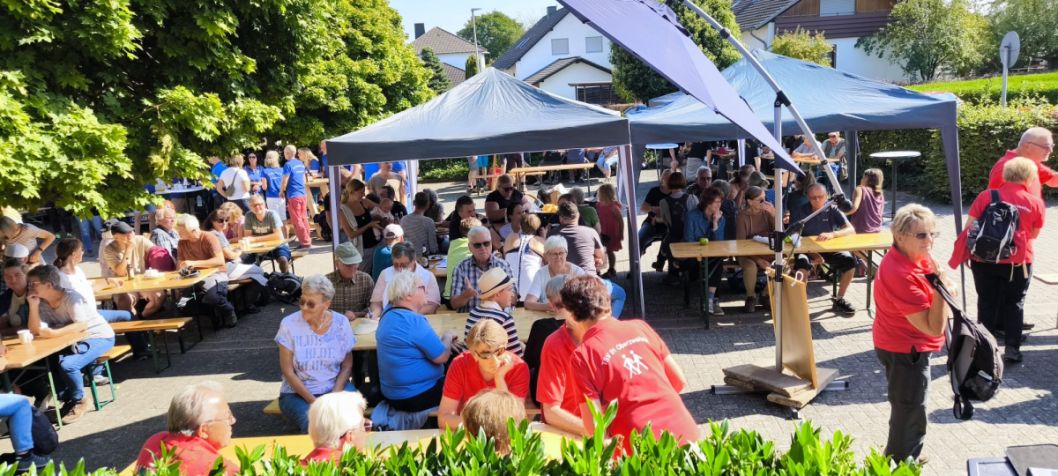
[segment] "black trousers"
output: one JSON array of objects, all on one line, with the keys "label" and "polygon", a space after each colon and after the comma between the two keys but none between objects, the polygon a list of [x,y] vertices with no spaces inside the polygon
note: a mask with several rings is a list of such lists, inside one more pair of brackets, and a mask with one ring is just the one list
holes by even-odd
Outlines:
[{"label": "black trousers", "polygon": [[930,353],[926,352],[897,353],[875,348],[876,354],[884,368],[888,386],[888,400],[891,406],[888,438],[884,453],[899,461],[909,458],[918,459],[923,448],[927,425],[926,399],[930,378],[929,363]]},{"label": "black trousers", "polygon": [[440,378],[432,388],[418,395],[405,399],[396,400],[392,399],[387,399],[390,405],[394,408],[400,411],[412,413],[423,411],[438,406],[443,395],[444,379]]},{"label": "black trousers", "polygon": [[208,315],[212,315],[214,324],[219,327],[220,324],[229,325],[233,325],[236,320],[235,308],[228,298],[227,281],[221,281],[211,277],[196,285],[196,293],[201,311]]},{"label": "black trousers", "polygon": [[1032,264],[1018,265],[971,262],[971,268],[974,278],[978,299],[977,309],[979,321],[995,335],[1000,331],[1005,332],[1005,345],[1019,350],[1022,334],[1022,325],[1024,321],[1024,303],[1032,274]]}]

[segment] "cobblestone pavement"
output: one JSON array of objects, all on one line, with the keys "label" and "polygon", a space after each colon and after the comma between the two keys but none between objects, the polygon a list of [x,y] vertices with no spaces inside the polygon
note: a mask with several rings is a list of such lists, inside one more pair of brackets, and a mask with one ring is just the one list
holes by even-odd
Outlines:
[{"label": "cobblestone pavement", "polygon": [[[125,361],[114,365],[119,400],[99,412],[92,412],[60,431],[61,446],[55,456],[69,466],[84,457],[90,469],[105,465],[122,468],[132,462],[146,437],[165,428],[165,415],[171,395],[184,385],[207,378],[220,381],[225,386],[237,419],[235,437],[267,435],[295,431],[280,419],[260,412],[277,394],[280,380],[274,336],[281,318],[295,309],[273,303],[260,313],[241,320],[236,330],[207,331],[205,340],[185,354],[174,353],[173,367],[156,375],[148,362]],[[1058,358],[1058,332],[1055,328],[1058,288],[1032,283],[1026,307],[1027,321],[1037,324],[1024,348],[1025,363],[1008,368],[1001,392],[991,401],[980,405],[973,421],[957,422],[951,415],[951,392],[942,354],[933,356],[929,402],[929,427],[925,451],[930,458],[925,474],[944,475],[964,473],[968,457],[1001,456],[1008,445],[1058,442]],[[704,329],[695,309],[682,306],[682,289],[661,284],[662,275],[652,271],[644,275],[647,298],[647,319],[660,331],[686,373],[690,384],[683,399],[702,427],[710,420],[729,420],[734,428],[752,429],[775,441],[779,449],[787,448],[795,423],[785,410],[754,394],[712,395],[710,386],[722,383],[722,368],[747,363],[767,364],[774,361],[774,339],[769,316],[740,314],[742,295],[721,296],[727,315],[714,321],[713,329]],[[855,437],[854,449],[860,455],[885,444],[889,411],[884,377],[871,345],[871,318],[865,310],[848,319],[829,313],[828,288],[819,283],[810,289],[810,305],[816,359],[820,367],[836,368],[851,383],[848,391],[824,393],[801,412],[801,417],[822,428],[825,436],[839,430]],[[1051,205],[1049,212],[1051,220],[1037,242],[1036,272],[1058,272],[1058,253],[1050,252],[1058,237],[1058,207]],[[936,256],[946,261],[955,234],[950,206],[930,206],[939,213],[941,237]],[[296,264],[300,274],[331,271],[329,247],[319,246]],[[866,299],[865,280],[857,278],[848,293],[849,300],[861,308]],[[444,202],[451,204],[461,191],[462,183],[436,185]],[[655,179],[654,172],[645,172],[638,196],[642,197]],[[967,298],[972,307],[976,298],[971,277],[967,274]],[[627,254],[619,257],[618,270],[628,270]],[[84,264],[89,276],[99,274],[94,262]],[[656,253],[656,244],[643,259],[650,264]],[[1,441],[0,451],[10,451],[10,442]],[[912,199],[904,195],[901,204]]]}]

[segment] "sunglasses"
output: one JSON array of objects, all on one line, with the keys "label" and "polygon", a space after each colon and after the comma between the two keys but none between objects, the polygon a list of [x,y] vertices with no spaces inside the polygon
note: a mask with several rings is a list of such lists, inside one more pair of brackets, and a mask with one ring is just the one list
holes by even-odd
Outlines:
[{"label": "sunglasses", "polygon": [[484,241],[486,242],[482,242],[472,243],[473,248],[478,249],[479,249],[492,246],[491,245],[491,241]]},{"label": "sunglasses", "polygon": [[500,189],[504,192],[510,192],[514,190],[514,188],[512,187],[503,187]]},{"label": "sunglasses", "polygon": [[301,299],[303,300],[299,300],[299,303],[300,307],[304,307],[307,308],[312,309],[320,305],[322,305],[322,302],[318,302],[313,300],[307,300]]},{"label": "sunglasses", "polygon": [[940,236],[940,232],[922,232],[918,233],[914,233],[910,235],[914,237],[919,240],[924,240],[931,239],[936,240]]},{"label": "sunglasses", "polygon": [[475,356],[482,360],[488,360],[502,355],[506,352],[506,348],[493,349],[495,350],[480,353],[476,351],[473,352]]},{"label": "sunglasses", "polygon": [[215,219],[214,222],[217,223],[227,223],[230,221],[227,219]]}]

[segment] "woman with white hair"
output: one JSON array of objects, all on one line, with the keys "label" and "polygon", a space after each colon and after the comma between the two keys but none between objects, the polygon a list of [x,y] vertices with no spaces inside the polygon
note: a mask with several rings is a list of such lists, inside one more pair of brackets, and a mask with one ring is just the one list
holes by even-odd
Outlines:
[{"label": "woman with white hair", "polygon": [[565,238],[556,235],[548,238],[544,244],[544,260],[546,265],[537,272],[527,293],[524,305],[526,309],[538,311],[549,311],[550,309],[545,291],[545,287],[548,281],[553,277],[561,275],[566,275],[571,277],[587,274],[582,268],[566,260],[568,253],[568,245]]},{"label": "woman with white hair", "polygon": [[439,338],[424,316],[418,311],[426,302],[425,287],[418,276],[409,271],[401,271],[394,274],[387,290],[390,305],[382,314],[376,333],[380,388],[383,395],[391,407],[403,412],[417,413],[436,407],[440,401],[444,384],[444,364],[450,359],[453,344],[458,335],[448,330]]},{"label": "woman with white hair", "polygon": [[371,421],[364,418],[367,403],[359,392],[334,392],[320,397],[311,405],[308,415],[309,423],[308,432],[315,449],[301,460],[303,466],[315,461],[321,462],[338,461],[347,449],[353,448],[366,450],[366,432],[370,430]]},{"label": "woman with white hair", "polygon": [[275,339],[279,346],[280,366],[284,381],[280,390],[279,405],[284,416],[296,423],[302,432],[307,431],[309,406],[320,396],[328,393],[355,390],[350,381],[352,365],[352,349],[356,339],[348,320],[342,314],[329,310],[335,292],[333,284],[323,275],[311,275],[303,281],[300,302],[300,310],[284,318]]},{"label": "woman with white hair", "polygon": [[[217,460],[221,458],[220,450],[230,444],[233,426],[236,420],[228,404],[221,384],[208,380],[187,386],[171,400],[167,420],[167,431],[156,433],[147,440],[141,449],[135,465],[135,472],[154,470],[154,464],[164,452],[172,454],[173,461],[179,463],[179,473],[183,475],[199,475],[214,474],[212,470]],[[238,464],[223,457],[222,466],[225,475],[233,475],[240,469]]]}]

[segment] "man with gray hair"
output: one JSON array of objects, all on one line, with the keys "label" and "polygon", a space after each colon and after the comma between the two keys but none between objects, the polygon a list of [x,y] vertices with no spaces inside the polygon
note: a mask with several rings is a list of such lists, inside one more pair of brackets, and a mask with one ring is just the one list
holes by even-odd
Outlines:
[{"label": "man with gray hair", "polygon": [[200,229],[198,219],[192,215],[182,214],[177,217],[175,228],[180,237],[177,254],[179,258],[177,265],[178,270],[194,270],[215,269],[216,272],[195,285],[199,303],[212,313],[214,327],[218,328],[222,325],[231,328],[237,324],[237,317],[233,306],[227,296],[227,283],[226,264],[222,247],[218,239],[211,233],[204,232]]},{"label": "man with gray hair", "polygon": [[1051,131],[1042,127],[1033,127],[1024,132],[1016,149],[1007,151],[1005,155],[999,159],[992,169],[989,176],[989,189],[999,189],[1005,182],[1003,178],[1003,168],[1007,162],[1017,157],[1025,157],[1033,161],[1037,165],[1038,177],[1031,180],[1026,186],[1032,195],[1042,197],[1042,184],[1053,188],[1058,186],[1058,172],[1043,164],[1054,150],[1054,140]]},{"label": "man with gray hair", "polygon": [[[156,433],[149,438],[140,450],[135,469],[137,473],[156,469],[155,461],[160,459],[163,452],[172,455],[172,461],[179,463],[179,473],[187,475],[210,475],[216,461],[220,458],[220,450],[230,444],[233,426],[236,420],[228,404],[221,385],[214,381],[207,380],[186,387],[172,399],[167,416],[167,431]],[[239,470],[239,465],[225,458],[221,461],[224,474],[233,475]]]},{"label": "man with gray hair", "polygon": [[703,191],[711,186],[712,180],[712,172],[710,167],[708,164],[702,165],[696,170],[695,177],[695,182],[686,188],[685,193],[697,197],[699,197]]},{"label": "man with gray hair", "polygon": [[492,237],[488,228],[478,226],[470,229],[468,233],[468,246],[470,250],[471,256],[460,263],[452,274],[452,296],[449,303],[451,309],[464,313],[477,306],[479,302],[479,297],[477,292],[478,280],[486,272],[493,268],[498,267],[504,270],[508,276],[514,275],[508,263],[503,259],[494,254],[492,248]]}]

